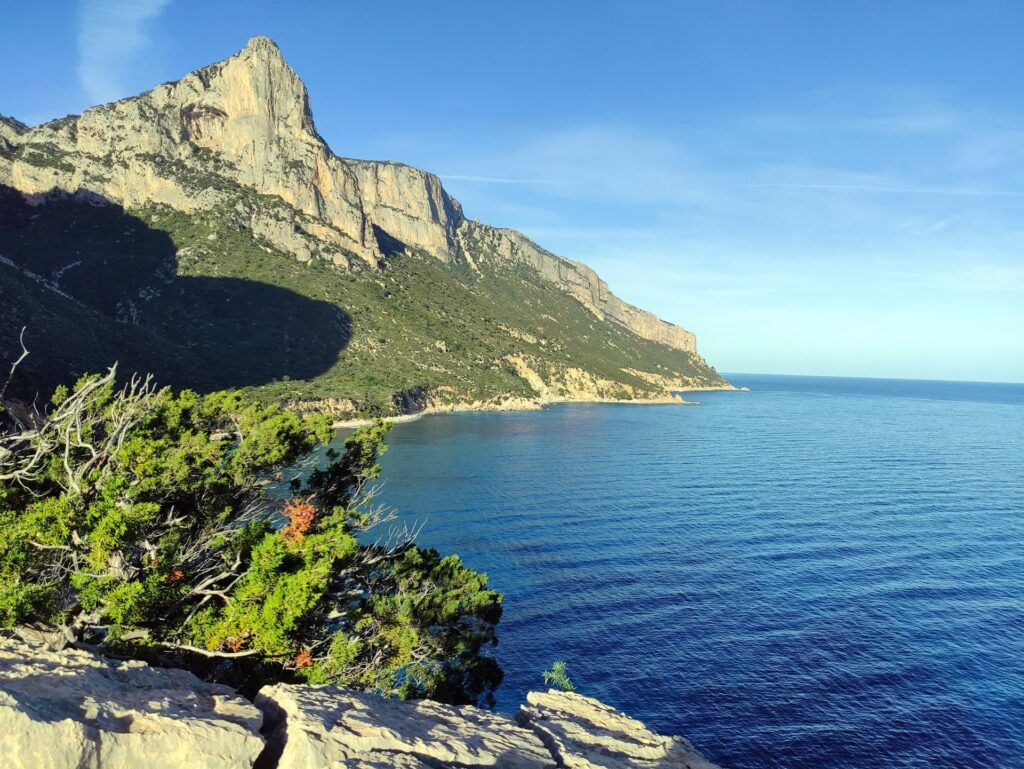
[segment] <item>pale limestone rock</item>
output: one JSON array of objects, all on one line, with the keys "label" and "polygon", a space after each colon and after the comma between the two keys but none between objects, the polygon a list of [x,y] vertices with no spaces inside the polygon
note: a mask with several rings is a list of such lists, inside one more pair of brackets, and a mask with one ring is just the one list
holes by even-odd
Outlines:
[{"label": "pale limestone rock", "polygon": [[456,257],[456,231],[463,218],[460,204],[447,194],[436,176],[402,164],[364,161],[346,161],[357,180],[363,207],[372,223],[409,247],[420,249],[443,261],[453,261]]},{"label": "pale limestone rock", "polygon": [[268,726],[269,756],[280,752],[279,769],[322,769],[395,766],[411,769],[428,769],[440,766],[491,767],[514,769],[552,769],[556,764],[537,736],[509,720],[477,708],[448,706],[429,701],[401,702],[341,687],[275,685],[261,690],[255,702],[266,714]]},{"label": "pale limestone rock", "polygon": [[627,716],[597,700],[574,693],[550,690],[546,692],[531,692],[517,715],[517,721],[537,734],[563,767],[574,769],[717,769],[684,738],[662,736],[651,731],[641,722]]},{"label": "pale limestone rock", "polygon": [[17,120],[0,115],[0,184],[11,185],[12,157],[20,142],[20,138],[29,128]]},{"label": "pale limestone rock", "polygon": [[228,687],[205,683],[186,671],[152,668],[142,662],[105,660],[82,651],[51,652],[0,638],[0,765],[7,769],[225,769],[251,767],[265,745],[259,733],[262,717],[258,710]]},{"label": "pale limestone rock", "polygon": [[683,402],[676,392],[692,388],[693,381],[676,372],[674,377],[631,369],[621,369],[626,373],[641,379],[661,391],[660,395],[655,395],[626,383],[598,377],[586,370],[578,367],[553,367],[540,363],[533,358],[521,355],[508,355],[503,358],[516,372],[535,391],[542,402],[608,402],[637,401],[664,403]]}]

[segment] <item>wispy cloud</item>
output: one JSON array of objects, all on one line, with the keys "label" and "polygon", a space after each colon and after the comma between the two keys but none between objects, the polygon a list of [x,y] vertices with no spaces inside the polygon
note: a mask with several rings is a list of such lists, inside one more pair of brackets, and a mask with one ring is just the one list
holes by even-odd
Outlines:
[{"label": "wispy cloud", "polygon": [[977,189],[951,188],[935,188],[845,184],[813,183],[757,183],[740,185],[744,187],[753,189],[760,188],[846,191],[859,192],[963,196],[976,197],[1024,197],[1024,192]]},{"label": "wispy cloud", "polygon": [[171,0],[79,0],[78,46],[79,50],[78,73],[80,82],[90,99],[97,103],[111,101],[128,95],[127,76],[136,58],[149,44],[149,24],[169,4]]},{"label": "wispy cloud", "polygon": [[437,174],[444,179],[450,180],[502,184],[552,184],[554,180],[544,179],[536,179],[484,176],[474,175],[452,174],[441,173]]}]

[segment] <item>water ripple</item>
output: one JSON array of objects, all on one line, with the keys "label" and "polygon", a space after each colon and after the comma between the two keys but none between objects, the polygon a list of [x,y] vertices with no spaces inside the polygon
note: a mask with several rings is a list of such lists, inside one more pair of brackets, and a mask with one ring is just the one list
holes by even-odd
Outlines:
[{"label": "water ripple", "polygon": [[459,415],[425,419],[393,430],[384,464],[389,480],[381,497],[411,519],[426,520],[422,539],[486,572],[507,597],[498,653],[506,673],[498,708],[510,712],[553,659],[565,659],[578,688],[635,714],[662,732],[686,734],[713,758],[734,769],[969,767],[1024,769],[1024,386],[739,377],[754,392],[705,394],[703,407],[560,406],[543,413]]}]

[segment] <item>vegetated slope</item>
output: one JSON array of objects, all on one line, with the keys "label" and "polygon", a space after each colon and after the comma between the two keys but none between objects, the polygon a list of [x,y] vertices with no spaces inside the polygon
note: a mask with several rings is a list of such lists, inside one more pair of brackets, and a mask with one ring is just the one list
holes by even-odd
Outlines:
[{"label": "vegetated slope", "polygon": [[[199,388],[250,387],[261,397],[281,398],[340,413],[394,413],[442,403],[480,401],[495,404],[509,398],[581,399],[661,397],[672,389],[726,385],[697,353],[693,334],[618,300],[588,267],[550,254],[520,234],[470,221],[434,176],[400,164],[348,160],[334,156],[315,132],[304,87],[269,40],[257,37],[239,54],[153,91],[31,129],[11,120],[0,120],[0,256],[7,260],[0,295],[11,324],[27,323],[33,354],[25,369],[49,386],[55,376],[108,365],[112,352],[132,367],[153,370],[162,381]],[[3,338],[0,349],[11,350],[14,338]]]}]

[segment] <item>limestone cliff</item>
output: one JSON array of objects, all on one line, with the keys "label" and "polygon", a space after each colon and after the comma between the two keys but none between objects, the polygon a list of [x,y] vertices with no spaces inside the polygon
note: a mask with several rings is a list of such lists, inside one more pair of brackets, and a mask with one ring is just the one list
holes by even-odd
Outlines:
[{"label": "limestone cliff", "polygon": [[[256,36],[241,52],[151,91],[31,128],[7,117],[0,121],[0,329],[28,326],[34,354],[24,370],[42,390],[114,362],[153,373],[165,384],[202,390],[250,386],[258,396],[297,404],[346,404],[337,412],[390,415],[420,408],[497,407],[550,400],[668,400],[675,390],[729,386],[697,352],[694,334],[618,299],[591,268],[548,252],[520,233],[469,220],[435,175],[398,163],[346,159],[334,154],[315,130],[307,89],[272,41]],[[17,352],[17,336],[0,334],[0,359]]]},{"label": "limestone cliff", "polygon": [[[493,228],[464,218],[460,204],[447,193],[435,175],[397,163],[350,160],[334,155],[316,131],[305,86],[270,39],[256,36],[237,54],[149,92],[29,129],[13,121],[0,120],[0,180],[30,195],[46,195],[56,190],[101,196],[130,208],[157,202],[187,213],[225,205],[244,218],[254,233],[303,261],[319,258],[344,267],[359,259],[374,266],[398,251],[415,250],[447,262],[497,259],[524,263],[586,306],[598,319],[616,322],[643,338],[689,352],[696,351],[695,335],[618,299],[592,269],[550,253],[516,231]],[[256,195],[238,195],[239,189]]]}]

